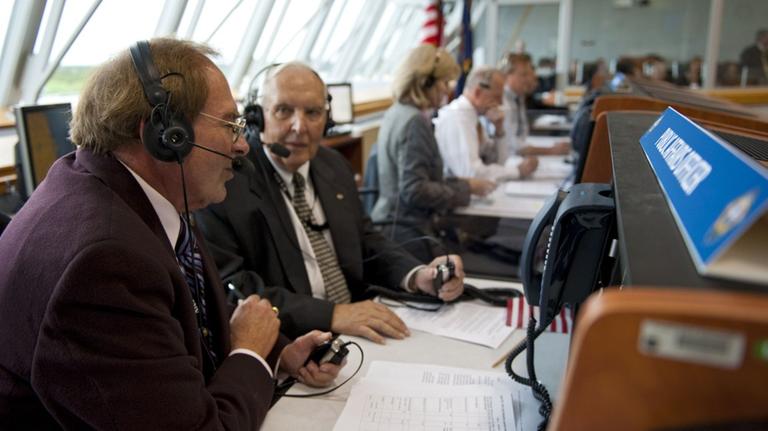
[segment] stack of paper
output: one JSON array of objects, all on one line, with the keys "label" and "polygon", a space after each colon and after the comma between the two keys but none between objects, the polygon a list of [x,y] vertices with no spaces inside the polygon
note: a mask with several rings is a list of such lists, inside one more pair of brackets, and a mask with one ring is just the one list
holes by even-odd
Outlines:
[{"label": "stack of paper", "polygon": [[505,194],[509,196],[530,196],[547,197],[552,195],[558,191],[558,182],[550,180],[523,180],[521,181],[509,181],[503,185]]},{"label": "stack of paper", "polygon": [[429,365],[376,361],[371,364],[367,376],[356,384],[339,419],[334,427],[334,431],[365,430],[430,430],[477,431],[481,430],[502,431],[515,431],[521,429],[521,398],[525,389],[511,381],[509,377],[502,373]]},{"label": "stack of paper", "polygon": [[394,308],[393,310],[409,328],[490,347],[495,349],[499,347],[515,328],[506,325],[506,309],[502,307],[496,307],[466,302],[460,302],[443,306],[439,311],[429,312],[408,308]]}]

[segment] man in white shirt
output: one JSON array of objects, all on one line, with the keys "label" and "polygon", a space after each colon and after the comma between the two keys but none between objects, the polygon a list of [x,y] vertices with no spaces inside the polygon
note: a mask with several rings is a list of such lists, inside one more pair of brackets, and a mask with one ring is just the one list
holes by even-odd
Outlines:
[{"label": "man in white shirt", "polygon": [[[505,155],[499,148],[505,135],[504,123],[504,115],[501,109],[504,81],[504,75],[497,69],[485,66],[473,69],[467,79],[462,95],[440,110],[435,121],[435,134],[445,167],[446,175],[458,177],[474,177],[498,181],[523,178],[527,177],[536,169],[538,162],[534,156],[511,160],[499,159]],[[494,126],[495,132],[493,136],[488,136],[480,122],[480,116],[485,116]]]}]

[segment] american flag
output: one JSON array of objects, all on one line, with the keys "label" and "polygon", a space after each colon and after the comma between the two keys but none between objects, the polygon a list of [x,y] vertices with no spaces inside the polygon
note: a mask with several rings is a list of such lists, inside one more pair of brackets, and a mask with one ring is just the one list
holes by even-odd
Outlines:
[{"label": "american flag", "polygon": [[473,47],[471,21],[471,12],[472,0],[464,0],[463,5],[462,14],[461,35],[460,44],[457,61],[461,68],[461,74],[458,79],[455,90],[455,97],[461,96],[464,87],[465,81],[472,68],[473,63],[472,59]]},{"label": "american flag", "polygon": [[[507,309],[507,326],[511,326],[515,328],[527,329],[528,322],[532,312],[535,319],[539,320],[539,307],[528,305],[524,298],[513,298],[508,300]],[[554,319],[546,331],[566,334],[571,333],[573,328],[572,313],[570,309],[563,308],[558,315]]]},{"label": "american flag", "polygon": [[427,44],[431,44],[435,46],[442,46],[443,36],[444,20],[442,10],[442,0],[428,0],[428,4],[426,8],[426,19],[423,28],[423,36],[422,43]]}]

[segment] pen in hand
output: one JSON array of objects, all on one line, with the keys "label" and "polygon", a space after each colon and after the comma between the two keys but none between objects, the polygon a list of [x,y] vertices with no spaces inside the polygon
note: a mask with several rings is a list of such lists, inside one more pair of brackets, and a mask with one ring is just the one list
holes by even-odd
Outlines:
[{"label": "pen in hand", "polygon": [[238,300],[242,300],[246,299],[246,297],[233,283],[229,282],[228,284],[227,282],[227,287],[229,290],[231,292],[236,296]]}]

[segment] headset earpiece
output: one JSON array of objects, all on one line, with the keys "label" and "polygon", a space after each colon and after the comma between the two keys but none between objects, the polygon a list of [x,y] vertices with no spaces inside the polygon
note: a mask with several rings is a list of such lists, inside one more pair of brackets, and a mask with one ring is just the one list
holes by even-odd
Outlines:
[{"label": "headset earpiece", "polygon": [[430,75],[425,79],[423,87],[426,89],[429,89],[433,87],[436,81],[435,77],[432,75]]},{"label": "headset earpiece", "polygon": [[[181,161],[188,155],[192,148],[192,144],[194,141],[194,132],[190,133],[193,129],[189,123],[183,118],[179,117],[172,117],[164,122],[160,117],[163,114],[153,114],[151,118],[145,123],[143,131],[144,143],[146,149],[152,156],[159,160],[168,162]],[[161,104],[158,108],[162,108]]]},{"label": "headset earpiece", "polygon": [[423,85],[423,89],[427,90],[431,89],[435,84],[437,82],[437,78],[435,76],[437,65],[440,59],[440,54],[438,49],[435,55],[434,61],[431,72],[429,74],[425,79]]},{"label": "headset earpiece", "polygon": [[253,126],[258,129],[259,132],[264,130],[265,121],[263,109],[259,104],[255,103],[251,103],[244,107],[244,116],[246,120],[246,125]]},{"label": "headset earpiece", "polygon": [[188,120],[172,111],[169,106],[170,100],[170,92],[163,87],[159,73],[152,58],[148,41],[140,41],[130,48],[131,58],[148,102],[152,108],[150,116],[145,123],[143,130],[143,142],[148,152],[156,159],[167,162],[181,162],[191,151],[194,141],[194,130]]}]

